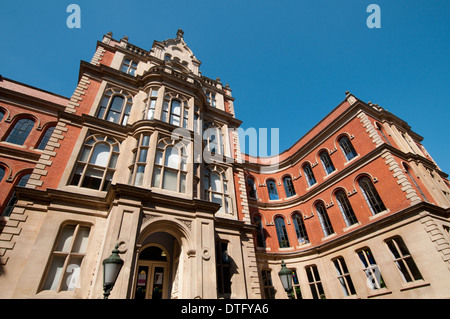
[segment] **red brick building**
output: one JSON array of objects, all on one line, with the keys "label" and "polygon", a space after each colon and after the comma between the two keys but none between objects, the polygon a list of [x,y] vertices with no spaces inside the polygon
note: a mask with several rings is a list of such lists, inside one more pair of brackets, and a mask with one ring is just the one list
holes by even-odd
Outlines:
[{"label": "red brick building", "polygon": [[[403,121],[376,104],[365,103],[346,91],[346,98],[319,123],[289,149],[279,155],[277,168],[263,175],[261,159],[245,156],[246,163],[242,166],[247,185],[247,198],[241,202],[247,206],[253,222],[259,228],[255,237],[256,253],[266,296],[278,295],[282,287],[273,277],[282,258],[296,274],[296,297],[313,298],[367,298],[376,297],[401,298],[426,296],[439,297],[450,292],[443,283],[441,293],[433,292],[429,279],[434,277],[437,283],[442,274],[448,274],[448,251],[449,228],[448,223],[449,189],[448,175],[442,172],[420,142],[422,138]],[[382,276],[369,285],[365,280],[375,278],[369,267],[377,267]],[[369,260],[370,254],[378,258]]]},{"label": "red brick building", "polygon": [[366,103],[347,92],[344,100],[290,148],[270,160],[241,154],[237,130],[241,123],[234,115],[234,102],[229,85],[202,75],[199,69],[201,63],[185,43],[181,29],[175,38],[154,42],[149,51],[129,43],[127,36],[117,41],[110,32],[99,41],[92,61],[80,63],[79,83],[70,99],[3,78],[0,82],[0,170],[0,198],[3,226],[0,236],[0,281],[2,298],[102,298],[102,263],[117,243],[124,264],[110,298],[287,298],[277,274],[283,260],[294,275],[294,290],[291,295],[296,298],[435,298],[450,296],[448,284],[450,264],[449,211],[450,204],[449,181],[421,144],[422,138],[403,121],[376,104]]}]

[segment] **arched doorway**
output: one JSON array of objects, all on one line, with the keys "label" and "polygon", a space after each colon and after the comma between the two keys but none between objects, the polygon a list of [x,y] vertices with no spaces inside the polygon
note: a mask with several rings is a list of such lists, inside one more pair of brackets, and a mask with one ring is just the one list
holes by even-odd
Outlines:
[{"label": "arched doorway", "polygon": [[177,239],[168,233],[162,232],[156,232],[147,237],[138,252],[138,256],[134,286],[133,290],[135,299],[167,299],[176,296],[178,291],[178,269],[180,253],[180,246]]}]

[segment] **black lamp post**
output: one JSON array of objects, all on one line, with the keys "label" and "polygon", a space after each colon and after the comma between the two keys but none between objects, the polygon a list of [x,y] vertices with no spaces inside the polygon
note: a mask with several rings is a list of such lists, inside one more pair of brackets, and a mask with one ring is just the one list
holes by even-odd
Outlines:
[{"label": "black lamp post", "polygon": [[286,265],[282,259],[281,269],[278,274],[282,283],[283,287],[288,295],[289,299],[293,299],[292,294],[292,284],[293,276],[292,271],[287,268]]},{"label": "black lamp post", "polygon": [[108,299],[112,289],[117,279],[119,273],[124,263],[124,261],[120,258],[119,253],[120,253],[118,249],[119,245],[120,244],[116,244],[115,248],[112,253],[109,257],[103,260],[103,279],[104,299]]}]

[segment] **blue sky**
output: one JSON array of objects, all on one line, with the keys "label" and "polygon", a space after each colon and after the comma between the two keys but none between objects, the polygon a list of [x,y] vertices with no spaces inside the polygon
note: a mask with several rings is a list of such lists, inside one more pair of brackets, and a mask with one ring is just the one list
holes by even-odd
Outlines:
[{"label": "blue sky", "polygon": [[[94,53],[96,42],[109,30],[117,40],[127,34],[130,42],[145,49],[150,49],[153,41],[175,37],[177,29],[183,28],[185,40],[198,59],[202,61],[201,72],[211,78],[220,77],[223,83],[229,83],[234,92],[236,116],[244,122],[242,127],[280,128],[280,152],[291,146],[344,99],[347,90],[362,100],[379,104],[407,122],[414,131],[425,138],[423,143],[444,172],[450,173],[450,145],[448,132],[450,97],[450,0],[418,1],[394,0],[294,0],[266,1],[262,0],[194,1],[0,1],[0,72],[3,76],[69,97],[76,87],[80,60],[90,61]],[[81,29],[70,29],[66,26],[67,6],[73,2],[81,7]],[[381,11],[381,29],[369,29],[366,24],[368,4],[379,4]]]}]

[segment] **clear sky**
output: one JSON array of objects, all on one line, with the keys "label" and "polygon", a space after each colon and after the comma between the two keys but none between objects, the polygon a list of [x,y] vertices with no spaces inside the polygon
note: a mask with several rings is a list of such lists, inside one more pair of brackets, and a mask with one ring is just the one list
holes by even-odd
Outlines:
[{"label": "clear sky", "polygon": [[[130,42],[147,50],[151,48],[153,41],[174,38],[179,27],[184,30],[184,39],[202,64],[200,69],[204,75],[230,84],[235,101],[236,117],[243,121],[242,128],[280,128],[280,152],[291,146],[344,99],[347,90],[366,102],[371,101],[380,105],[407,122],[415,132],[425,137],[423,143],[444,172],[450,173],[449,109],[450,103],[450,0],[340,0],[290,0],[267,1],[261,0],[193,1],[96,1],[23,1],[2,1],[0,7],[0,73],[4,76],[39,88],[70,97],[77,84],[80,60],[91,61],[97,41],[110,30],[117,40],[127,34]],[[81,29],[71,29],[66,26],[67,8],[73,2],[81,7]],[[381,10],[381,28],[368,28],[366,21],[369,14],[366,10],[369,4],[378,4]]]}]

